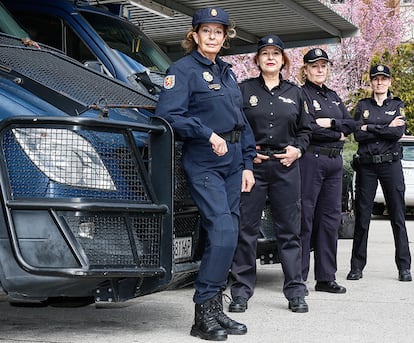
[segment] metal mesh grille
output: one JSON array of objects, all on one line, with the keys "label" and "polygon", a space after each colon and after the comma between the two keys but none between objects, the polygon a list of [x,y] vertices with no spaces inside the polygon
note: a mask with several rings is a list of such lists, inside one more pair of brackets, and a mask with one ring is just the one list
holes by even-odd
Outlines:
[{"label": "metal mesh grille", "polygon": [[105,132],[99,132],[91,130],[79,130],[73,131],[65,129],[43,128],[18,128],[5,134],[2,142],[12,195],[14,199],[21,197],[48,198],[62,198],[79,197],[87,199],[103,199],[136,201],[140,203],[150,203],[151,201],[146,184],[143,180],[143,173],[147,173],[138,169],[136,161],[140,156],[132,156],[123,133]]},{"label": "metal mesh grille", "polygon": [[22,40],[15,37],[9,36],[4,34],[0,34],[0,44],[11,45],[19,46],[23,46],[23,44]]},{"label": "metal mesh grille", "polygon": [[177,238],[192,237],[192,256],[185,258],[180,258],[180,262],[195,260],[194,255],[195,257],[199,253],[200,239],[200,229],[201,231],[200,217],[199,213],[195,207],[194,210],[189,212],[183,213],[175,213],[174,220],[174,229],[175,237]]},{"label": "metal mesh grille", "polygon": [[194,232],[198,232],[200,224],[200,217],[198,211],[195,209],[194,211],[186,214],[175,213],[174,224],[174,230],[176,237],[192,236]]},{"label": "metal mesh grille", "polygon": [[269,202],[266,202],[266,206],[262,212],[261,223],[260,231],[263,237],[269,239],[275,239],[276,237],[274,229],[274,225],[273,223],[271,207]]},{"label": "metal mesh grille", "polygon": [[138,249],[138,253],[139,261],[140,266],[158,266],[159,259],[160,253],[160,233],[159,229],[161,226],[161,216],[152,215],[147,217],[135,218],[132,219],[132,228],[135,233],[136,245]]},{"label": "metal mesh grille", "polygon": [[144,215],[140,217],[109,216],[105,217],[101,215],[81,216],[73,216],[67,213],[64,218],[70,229],[82,247],[88,259],[91,266],[120,266],[127,267],[132,265],[142,267],[159,267],[160,263],[161,225],[161,215]]},{"label": "metal mesh grille", "polygon": [[184,205],[189,205],[194,203],[190,194],[188,187],[187,179],[182,164],[182,143],[177,143],[175,147],[174,176],[175,174],[174,187],[174,200],[177,204]]},{"label": "metal mesh grille", "polygon": [[[95,103],[104,96],[107,103],[114,105],[129,104],[139,107],[144,106],[154,107],[156,104],[154,100],[142,94],[111,79],[95,73],[72,60],[67,58],[62,55],[50,51],[13,46],[2,45],[0,48],[0,63],[56,91],[66,95],[85,105],[90,105]],[[28,68],[27,66],[32,65],[32,60],[36,60],[36,68]]]}]

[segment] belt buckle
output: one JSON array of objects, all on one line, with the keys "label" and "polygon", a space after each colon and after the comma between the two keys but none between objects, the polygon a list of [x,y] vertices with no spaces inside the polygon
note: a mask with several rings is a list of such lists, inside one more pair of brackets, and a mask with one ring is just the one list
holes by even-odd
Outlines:
[{"label": "belt buckle", "polygon": [[382,162],[382,160],[381,155],[373,155],[372,158],[374,164],[377,164]]}]

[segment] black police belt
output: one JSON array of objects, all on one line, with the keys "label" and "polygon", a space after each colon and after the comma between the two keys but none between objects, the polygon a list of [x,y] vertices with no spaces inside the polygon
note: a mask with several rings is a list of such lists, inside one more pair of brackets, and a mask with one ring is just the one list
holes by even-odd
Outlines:
[{"label": "black police belt", "polygon": [[219,136],[233,144],[236,143],[240,142],[241,138],[241,130],[234,130],[232,131],[218,134]]},{"label": "black police belt", "polygon": [[353,160],[355,163],[360,164],[378,164],[387,162],[391,162],[399,160],[401,158],[401,154],[398,152],[393,152],[391,153],[382,154],[376,155],[368,155],[362,156],[358,155],[354,155]]},{"label": "black police belt", "polygon": [[286,150],[285,149],[281,149],[271,145],[260,144],[260,150],[257,150],[258,153],[262,155],[268,156],[275,159],[274,154],[285,154],[286,152]]},{"label": "black police belt", "polygon": [[342,148],[326,147],[310,145],[307,150],[307,152],[324,155],[331,157],[336,157],[342,154]]}]

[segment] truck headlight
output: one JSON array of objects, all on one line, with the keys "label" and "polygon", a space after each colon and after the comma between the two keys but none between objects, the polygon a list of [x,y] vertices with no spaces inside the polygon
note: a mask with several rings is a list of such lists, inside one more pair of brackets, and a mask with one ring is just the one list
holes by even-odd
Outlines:
[{"label": "truck headlight", "polygon": [[25,128],[15,128],[13,131],[17,141],[27,155],[31,160],[47,177],[56,182],[67,185],[78,187],[90,188],[108,190],[116,190],[116,187],[108,171],[93,146],[84,138],[72,131],[65,129]]}]

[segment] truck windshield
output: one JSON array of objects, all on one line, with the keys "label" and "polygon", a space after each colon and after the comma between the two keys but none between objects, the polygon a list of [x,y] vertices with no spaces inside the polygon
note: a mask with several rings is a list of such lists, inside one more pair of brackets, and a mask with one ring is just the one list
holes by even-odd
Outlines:
[{"label": "truck windshield", "polygon": [[29,37],[29,34],[24,31],[21,27],[6,10],[0,2],[0,32],[15,36],[20,38],[24,38]]},{"label": "truck windshield", "polygon": [[115,49],[123,53],[137,61],[152,71],[165,73],[171,62],[170,60],[159,47],[140,31],[137,27],[130,23],[107,16],[86,11],[82,11],[83,16],[107,44],[113,49]]}]

